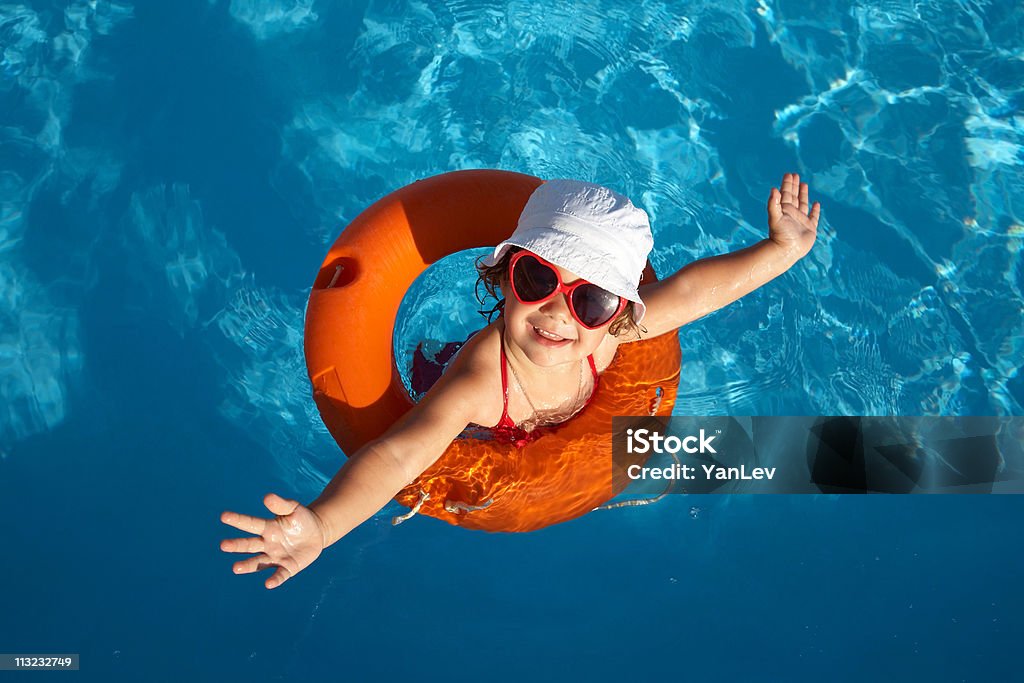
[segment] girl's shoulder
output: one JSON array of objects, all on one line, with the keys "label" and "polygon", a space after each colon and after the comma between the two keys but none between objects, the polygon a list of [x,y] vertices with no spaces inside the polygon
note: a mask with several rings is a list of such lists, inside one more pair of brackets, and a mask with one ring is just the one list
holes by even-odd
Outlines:
[{"label": "girl's shoulder", "polygon": [[477,424],[484,425],[496,424],[500,419],[504,408],[504,403],[501,380],[501,330],[498,321],[494,321],[472,336],[462,347],[445,374],[453,372],[464,375],[471,380],[474,396],[476,417],[473,421]]}]

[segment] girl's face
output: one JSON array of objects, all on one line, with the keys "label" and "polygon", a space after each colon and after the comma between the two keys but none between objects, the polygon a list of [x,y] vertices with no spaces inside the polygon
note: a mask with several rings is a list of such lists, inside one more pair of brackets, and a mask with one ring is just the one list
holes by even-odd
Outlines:
[{"label": "girl's face", "polygon": [[[590,330],[577,323],[570,312],[565,295],[560,293],[541,303],[521,303],[512,293],[506,275],[501,284],[505,299],[504,313],[506,329],[512,342],[521,349],[532,363],[545,368],[571,362],[575,363],[593,353],[605,338],[611,321],[596,329]],[[555,265],[565,285],[569,285],[580,279],[575,274]]]}]

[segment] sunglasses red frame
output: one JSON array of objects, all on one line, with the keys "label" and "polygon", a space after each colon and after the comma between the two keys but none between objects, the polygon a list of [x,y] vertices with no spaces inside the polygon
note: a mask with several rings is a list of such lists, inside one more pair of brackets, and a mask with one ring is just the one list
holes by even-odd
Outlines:
[{"label": "sunglasses red frame", "polygon": [[[548,301],[560,293],[565,295],[567,307],[574,320],[583,327],[589,330],[595,330],[607,325],[622,313],[627,303],[623,297],[609,293],[618,298],[618,306],[606,321],[596,326],[589,325],[582,321],[576,312],[572,297],[573,292],[580,287],[589,285],[607,291],[588,281],[581,279],[569,285],[565,284],[557,267],[531,251],[522,250],[516,253],[509,262],[508,277],[510,288],[517,301],[523,304],[540,304]],[[551,269],[557,280],[557,286],[551,293],[538,300],[526,300],[521,297],[514,283],[513,271],[518,261],[527,256],[531,257],[541,264]]]}]

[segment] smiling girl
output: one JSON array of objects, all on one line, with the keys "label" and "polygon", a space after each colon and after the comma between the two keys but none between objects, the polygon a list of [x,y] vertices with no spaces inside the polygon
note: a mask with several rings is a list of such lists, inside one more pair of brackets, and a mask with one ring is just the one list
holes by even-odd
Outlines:
[{"label": "smiling girl", "polygon": [[525,206],[514,233],[480,264],[481,283],[496,298],[499,317],[465,343],[444,373],[417,404],[380,437],[354,453],[309,507],[270,493],[263,501],[276,518],[264,519],[225,511],[220,520],[253,536],[222,541],[223,551],[257,554],[234,564],[235,573],[252,573],[272,566],[278,569],[264,584],[274,589],[312,563],[322,551],[382,508],[403,488],[431,466],[467,428],[520,445],[528,443],[537,427],[557,424],[571,419],[589,403],[620,345],[669,333],[738,299],[783,273],[810,251],[816,237],[821,205],[808,206],[808,187],[794,174],[785,174],[780,189],[772,188],[768,204],[769,238],[745,249],[696,261],[661,281],[640,285],[653,240],[647,214],[622,195],[599,185],[572,180],[551,180],[538,187]]}]

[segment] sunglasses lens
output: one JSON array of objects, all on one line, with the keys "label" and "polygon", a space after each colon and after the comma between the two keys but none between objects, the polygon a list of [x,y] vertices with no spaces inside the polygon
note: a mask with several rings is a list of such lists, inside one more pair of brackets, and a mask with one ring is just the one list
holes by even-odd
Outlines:
[{"label": "sunglasses lens", "polygon": [[534,302],[545,298],[555,291],[558,285],[558,275],[554,270],[540,262],[532,256],[528,255],[519,259],[516,263],[512,273],[512,284],[518,297],[525,302]]},{"label": "sunglasses lens", "polygon": [[616,295],[593,284],[586,284],[576,289],[572,296],[572,306],[579,320],[586,326],[596,328],[608,322],[615,314],[619,308],[620,298]]},{"label": "sunglasses lens", "polygon": [[[524,255],[516,261],[511,274],[513,291],[521,301],[529,303],[541,301],[547,298],[559,288],[558,273],[551,267],[531,255]],[[578,320],[586,327],[596,328],[608,323],[618,310],[621,302],[620,297],[589,282],[573,289],[570,304]]]}]

